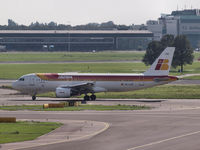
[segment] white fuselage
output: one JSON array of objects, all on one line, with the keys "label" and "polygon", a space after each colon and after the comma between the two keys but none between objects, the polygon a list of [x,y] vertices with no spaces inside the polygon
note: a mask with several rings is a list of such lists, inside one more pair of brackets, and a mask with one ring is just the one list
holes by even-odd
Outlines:
[{"label": "white fuselage", "polygon": [[[166,84],[170,82],[178,80],[178,78],[173,76],[168,76],[175,48],[176,47],[167,47],[154,62],[149,69],[142,74],[91,74],[87,73],[83,74],[75,73],[38,73],[25,75],[21,77],[15,82],[13,84],[13,88],[21,91],[28,94],[32,95],[32,99],[35,100],[37,94],[54,91],[57,97],[61,98],[65,98],[78,95],[85,94],[84,100],[89,100],[89,99],[93,100],[97,99],[94,93],[103,92],[120,92],[136,90],[151,87],[158,85]],[[88,97],[87,93],[92,93],[92,96]]]},{"label": "white fuselage", "polygon": [[[49,75],[48,77],[46,74],[29,74],[21,77],[20,79],[13,83],[13,87],[18,90],[19,90],[24,93],[31,94],[29,95],[34,95],[47,92],[55,92],[57,87],[67,86],[71,86],[80,84],[85,83],[92,83],[94,84],[93,89],[93,93],[104,92],[120,92],[136,90],[140,89],[168,83],[177,79],[176,77],[166,76],[145,76],[142,74],[58,74],[56,78]],[[160,78],[164,80],[157,81],[159,80],[155,80]],[[79,93],[82,94],[84,93]]]}]

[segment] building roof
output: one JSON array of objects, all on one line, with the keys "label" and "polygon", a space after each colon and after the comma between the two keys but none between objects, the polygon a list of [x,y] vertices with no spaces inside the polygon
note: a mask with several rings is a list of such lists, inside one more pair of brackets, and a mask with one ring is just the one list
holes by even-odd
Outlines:
[{"label": "building roof", "polygon": [[189,15],[189,16],[192,15],[199,16],[199,14],[200,10],[198,9],[187,9],[183,10],[180,10],[172,11],[171,15],[176,16]]},{"label": "building roof", "polygon": [[56,33],[61,34],[68,34],[66,33],[74,34],[72,33],[77,34],[151,34],[153,33],[147,30],[0,30],[0,34],[52,34]]}]

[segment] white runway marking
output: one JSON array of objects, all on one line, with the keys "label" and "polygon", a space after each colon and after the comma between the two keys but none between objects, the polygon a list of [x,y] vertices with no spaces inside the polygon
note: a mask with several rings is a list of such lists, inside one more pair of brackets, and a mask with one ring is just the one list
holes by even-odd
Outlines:
[{"label": "white runway marking", "polygon": [[147,144],[142,145],[127,149],[128,150],[136,150],[137,149],[146,147],[158,144],[166,142],[173,140],[182,138],[193,135],[198,134],[200,133],[200,131],[196,131],[196,132],[189,133],[178,136],[177,136],[170,138],[158,141]]}]

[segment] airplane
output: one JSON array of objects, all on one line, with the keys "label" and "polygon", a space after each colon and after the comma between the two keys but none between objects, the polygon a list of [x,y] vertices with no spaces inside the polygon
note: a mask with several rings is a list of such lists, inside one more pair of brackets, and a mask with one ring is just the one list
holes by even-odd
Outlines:
[{"label": "airplane", "polygon": [[[85,101],[92,100],[96,100],[96,96],[95,93],[104,92],[119,92],[130,91],[152,87],[154,86],[166,84],[170,82],[178,80],[177,76],[168,76],[171,65],[175,49],[175,47],[167,47],[154,62],[146,72],[139,74],[106,74],[100,73],[102,74],[92,73],[35,73],[24,75],[12,84],[13,88],[22,92],[28,94],[32,96],[32,100],[36,100],[36,95],[39,94],[49,92],[55,92],[57,98],[67,98],[80,95],[85,94],[84,99]],[[91,96],[87,95],[91,92]]]}]

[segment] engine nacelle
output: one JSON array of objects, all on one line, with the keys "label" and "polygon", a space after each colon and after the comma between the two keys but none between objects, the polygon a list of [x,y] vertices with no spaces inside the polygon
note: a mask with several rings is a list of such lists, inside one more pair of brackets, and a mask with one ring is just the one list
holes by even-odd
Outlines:
[{"label": "engine nacelle", "polygon": [[56,97],[61,98],[68,98],[72,96],[71,93],[71,89],[69,88],[63,88],[60,87],[56,88]]}]

